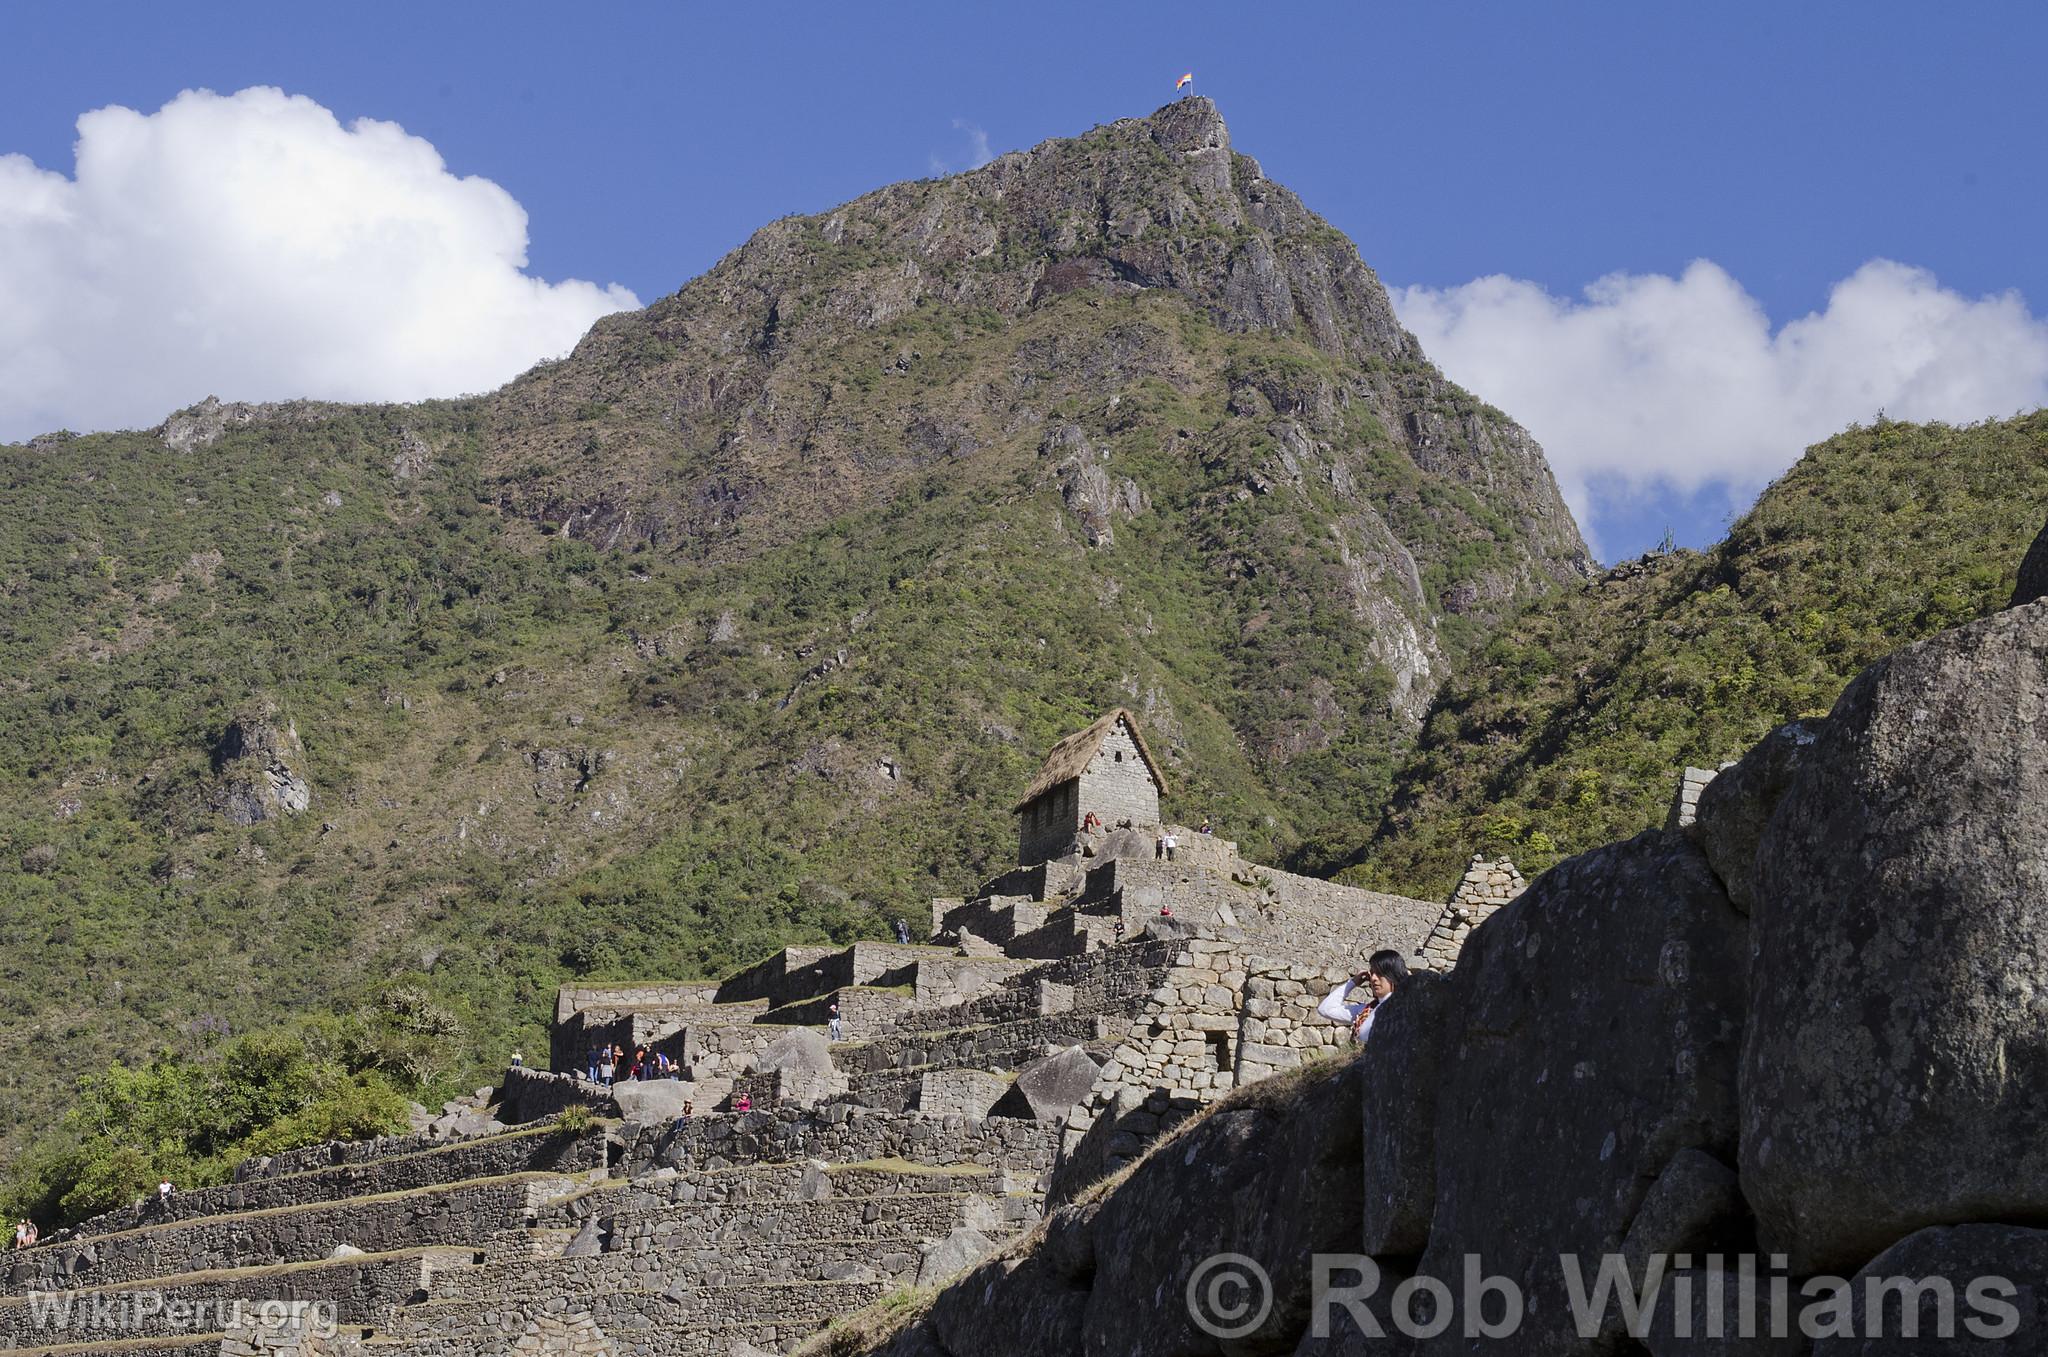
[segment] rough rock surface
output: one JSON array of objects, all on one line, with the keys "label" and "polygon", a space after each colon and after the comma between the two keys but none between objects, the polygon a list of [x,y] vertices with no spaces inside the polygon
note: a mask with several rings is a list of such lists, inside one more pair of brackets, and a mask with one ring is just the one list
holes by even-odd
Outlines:
[{"label": "rough rock surface", "polygon": [[954,1229],[945,1239],[935,1242],[924,1249],[917,1276],[918,1286],[932,1286],[949,1278],[978,1262],[993,1250],[994,1242],[980,1232],[964,1227]]},{"label": "rough rock surface", "polygon": [[267,705],[232,719],[213,749],[212,760],[217,780],[216,805],[231,823],[244,826],[306,810],[311,804],[312,788],[301,770],[305,753],[294,725]]},{"label": "rough rock surface", "polygon": [[824,1034],[812,1028],[794,1028],[770,1044],[756,1060],[759,1072],[782,1070],[807,1074],[830,1074],[833,1070],[829,1042]]},{"label": "rough rock surface", "polygon": [[1745,1245],[1746,1213],[1735,1171],[1705,1151],[1690,1148],[1680,1151],[1663,1170],[1637,1210],[1621,1247],[1633,1275],[1640,1275],[1654,1255],[1733,1253]]},{"label": "rough rock surface", "polygon": [[1212,1255],[1235,1252],[1258,1261],[1272,1280],[1273,1307],[1264,1324],[1241,1340],[1248,1350],[1293,1339],[1307,1320],[1313,1284],[1312,1256],[1319,1252],[1355,1252],[1360,1209],[1358,1163],[1362,1146],[1356,1109],[1362,1096],[1363,1068],[1353,1059],[1334,1076],[1294,1087],[1298,1097],[1282,1102],[1288,1079],[1253,1086],[1250,1095],[1207,1115],[1138,1166],[1094,1216],[1094,1283],[1086,1316],[1091,1350],[1135,1356],[1207,1350],[1189,1315],[1184,1288],[1192,1269]]},{"label": "rough rock surface", "polygon": [[694,1085],[680,1080],[668,1079],[619,1081],[609,1090],[625,1121],[646,1124],[658,1124],[672,1121],[680,1115],[684,1102],[694,1096]]},{"label": "rough rock surface", "polygon": [[2019,607],[2048,595],[2048,526],[2044,526],[2026,554],[2019,568],[2016,587],[2010,606]]},{"label": "rough rock surface", "polygon": [[1690,832],[1724,885],[1732,905],[1746,915],[1753,909],[1756,851],[1772,812],[1825,725],[1820,720],[1801,720],[1777,728],[1732,766],[1721,770],[1703,789]]},{"label": "rough rock surface", "polygon": [[993,1115],[1030,1117],[1040,1121],[1062,1117],[1089,1093],[1102,1067],[1079,1045],[1068,1047],[1023,1067],[1009,1090],[992,1109]]},{"label": "rough rock surface", "polygon": [[1997,614],[1901,651],[1869,669],[1846,689],[1774,816],[1759,851],[1748,1030],[1743,1055],[1742,1183],[1767,1247],[1790,1252],[1794,1270],[1855,1267],[1915,1227],[1980,1219],[2048,1217],[2048,991],[2041,978],[2048,950],[2048,599]]},{"label": "rough rock surface", "polygon": [[1417,1256],[1426,1247],[1435,1198],[1435,1128],[1443,1037],[1450,1024],[1451,983],[1435,973],[1419,972],[1375,1014],[1370,1040],[1360,1056],[1363,1085],[1363,1251],[1374,1256]]},{"label": "rough rock surface", "polygon": [[1257,1261],[1273,1279],[1274,1303],[1267,1319],[1230,1351],[1287,1351],[1305,1324],[1311,1301],[1314,1253],[1357,1252],[1360,1066],[1353,1060],[1300,1077],[1257,1084],[1160,1145],[1121,1184],[1097,1198],[1055,1208],[1036,1247],[986,1262],[943,1291],[925,1321],[890,1344],[896,1357],[942,1351],[964,1357],[1030,1357],[1049,1352],[1113,1353],[1125,1357],[1218,1352],[1218,1346],[1190,1320],[1185,1287],[1193,1269],[1212,1254],[1236,1252]]},{"label": "rough rock surface", "polygon": [[[1522,1288],[1529,1308],[1517,1347],[1526,1357],[1595,1350],[1574,1335],[1558,1257],[1574,1252],[1592,1276],[1600,1255],[1619,1247],[1650,1185],[1683,1150],[1728,1154],[1736,1139],[1735,1070],[1741,1019],[1743,925],[1696,847],[1682,837],[1653,831],[1561,863],[1474,931],[1452,976],[1455,1010],[1437,1121],[1437,1197],[1429,1245],[1418,1271],[1458,1286],[1468,1253]],[[1448,1351],[1462,1342],[1456,1325],[1424,1351]]]},{"label": "rough rock surface", "polygon": [[[2048,1352],[2048,1231],[1994,1223],[1919,1230],[1886,1249],[1853,1278],[1852,1336],[1822,1337],[1813,1346],[1813,1357],[2035,1357]],[[1946,1281],[1954,1302],[1944,1327],[1938,1286],[1915,1291],[1910,1308],[1918,1333],[1907,1337],[1905,1293],[1891,1287],[1874,1310],[1869,1304],[1868,1288],[1875,1279],[1902,1279],[1920,1282]],[[2011,1282],[2012,1289],[1984,1290],[1974,1299],[1970,1288],[1981,1279]],[[1989,1329],[1972,1330],[1972,1320]]]}]

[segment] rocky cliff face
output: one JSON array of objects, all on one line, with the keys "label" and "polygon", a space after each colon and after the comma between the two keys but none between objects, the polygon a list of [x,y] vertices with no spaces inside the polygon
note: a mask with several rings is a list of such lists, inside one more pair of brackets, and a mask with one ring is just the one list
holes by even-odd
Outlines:
[{"label": "rocky cliff face", "polygon": [[[1762,743],[1717,782],[1686,834],[1651,832],[1568,860],[1476,928],[1447,984],[1419,986],[1389,1002],[1386,1027],[1353,1059],[1287,1085],[1258,1085],[1157,1146],[1122,1179],[1065,1207],[1010,1254],[980,1265],[889,1336],[851,1326],[822,1352],[994,1357],[1043,1351],[1154,1353],[1899,1354],[2048,1350],[2048,1301],[2036,1262],[2048,1250],[2048,599],[2036,600],[1906,648],[1856,678],[1825,718]],[[1380,1284],[1360,1308],[1387,1336],[1369,1340],[1318,1294],[1313,1252],[1368,1256]],[[1632,1285],[1661,1255],[1667,1281],[1631,1322],[1613,1298],[1580,1314],[1607,1258],[1628,1266]],[[1518,1296],[1512,1324],[1486,1342],[1470,1327],[1508,1324],[1499,1293],[1475,1310],[1470,1262]],[[1233,1252],[1250,1291],[1209,1290],[1197,1270],[1210,1255]],[[1390,1307],[1397,1283],[1432,1289],[1451,1306]],[[1752,1254],[1757,1278],[1745,1292],[1735,1257]]]},{"label": "rocky cliff face", "polygon": [[[1331,534],[1352,565],[1361,619],[1414,632],[1398,650],[1424,700],[1438,612],[1490,614],[1532,586],[1585,573],[1587,554],[1537,446],[1519,426],[1448,384],[1397,322],[1384,289],[1350,242],[1237,151],[1214,104],[1194,97],[1070,140],[1053,140],[962,175],[888,187],[828,213],[777,221],[675,296],[599,323],[568,360],[522,378],[497,399],[492,461],[507,506],[608,546],[643,538],[701,555],[744,553],[862,505],[888,501],[909,481],[1006,473],[1042,446],[1036,474],[1058,478],[1091,540],[1104,545],[1108,517],[1138,512],[1146,488],[1097,467],[1139,428],[1181,459],[1238,461],[1224,495],[1324,492],[1343,506]],[[1152,419],[1126,403],[1147,382],[1186,392],[1220,381],[1228,411],[1191,426]],[[1479,541],[1501,548],[1487,568],[1424,582],[1416,574]],[[1231,349],[1217,372],[1188,328],[1291,342]],[[1403,504],[1432,481],[1466,493],[1462,504]]]}]

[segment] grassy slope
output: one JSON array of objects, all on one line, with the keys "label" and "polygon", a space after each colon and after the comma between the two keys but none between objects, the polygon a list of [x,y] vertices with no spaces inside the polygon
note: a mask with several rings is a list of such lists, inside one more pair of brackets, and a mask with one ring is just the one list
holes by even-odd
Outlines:
[{"label": "grassy slope", "polygon": [[1655,556],[1535,604],[1487,643],[1435,703],[1418,748],[1397,774],[1395,806],[1347,868],[1346,879],[1426,894],[1447,893],[1472,850],[1507,851],[1531,874],[1566,856],[1662,822],[1682,764],[1710,766],[1737,757],[1775,724],[1828,710],[1846,681],[1876,658],[1904,644],[2005,606],[2018,562],[2048,513],[2048,413],[1968,427],[1890,423],[1851,430],[1813,447],[1710,552]]},{"label": "grassy slope", "polygon": [[[1106,389],[1072,373],[1045,416],[1086,420],[1118,476],[1134,477],[1151,501],[1108,548],[1088,548],[1061,501],[1039,424],[988,432],[977,451],[754,555],[709,562],[643,545],[606,552],[503,513],[487,456],[488,402],[329,409],[311,422],[252,424],[182,456],[140,433],[0,448],[0,473],[23,512],[0,523],[0,573],[10,600],[0,653],[0,1034],[10,1118],[33,1119],[64,1098],[69,1076],[164,1046],[190,1052],[291,1011],[353,1003],[392,983],[418,988],[461,1015],[466,1039],[449,1084],[515,1046],[538,1048],[552,987],[571,976],[707,975],[787,941],[874,935],[933,894],[957,893],[1010,860],[1009,802],[1052,739],[1116,702],[1144,709],[1172,763],[1181,814],[1206,814],[1268,856],[1374,802],[1403,739],[1332,528],[1351,509],[1325,479],[1246,494],[1273,444],[1227,408],[1248,364],[1275,381],[1329,381],[1333,362],[1296,338],[1228,336],[1175,296],[1063,296],[1009,326],[929,306],[899,327],[945,358],[872,397],[935,407],[1053,341],[1149,355]],[[1418,553],[1434,588],[1462,579],[1498,510],[1416,471],[1375,420],[1358,421],[1326,455],[1381,479],[1384,512],[1435,542]],[[233,714],[268,702],[300,732],[315,802],[307,814],[235,829],[213,810],[210,749]],[[425,476],[399,480],[391,463],[406,435],[435,449]]]}]

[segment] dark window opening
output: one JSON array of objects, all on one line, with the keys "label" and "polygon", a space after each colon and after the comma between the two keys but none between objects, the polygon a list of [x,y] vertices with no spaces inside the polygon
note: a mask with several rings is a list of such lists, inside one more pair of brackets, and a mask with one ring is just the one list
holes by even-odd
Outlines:
[{"label": "dark window opening", "polygon": [[1229,1050],[1229,1038],[1225,1032],[1207,1032],[1204,1037],[1209,1046],[1214,1070],[1225,1072],[1231,1071],[1233,1067]]}]

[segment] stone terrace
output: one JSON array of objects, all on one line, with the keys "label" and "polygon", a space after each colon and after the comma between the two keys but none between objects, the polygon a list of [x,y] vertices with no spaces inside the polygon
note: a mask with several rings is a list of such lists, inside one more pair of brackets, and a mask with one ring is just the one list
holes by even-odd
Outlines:
[{"label": "stone terrace", "polygon": [[[1334,1050],[1345,1034],[1313,1013],[1322,994],[1380,946],[1441,966],[1464,930],[1447,906],[1352,890],[1244,862],[1232,843],[1182,830],[1174,862],[1156,855],[1157,827],[1097,834],[1064,857],[1003,875],[970,900],[933,901],[928,943],[787,948],[725,980],[562,989],[547,1069],[508,1069],[493,1110],[515,1130],[451,1142],[424,1136],[315,1147],[244,1165],[235,1182],[110,1214],[11,1258],[0,1308],[0,1340],[23,1352],[488,1357],[524,1352],[690,1357],[791,1349],[825,1323],[901,1286],[937,1282],[1030,1226],[1055,1199],[1114,1169],[1181,1116],[1234,1087]],[[683,1078],[601,1087],[586,1075],[597,1042],[663,1049],[681,1065]],[[1504,876],[1467,887],[1451,910],[1492,906]],[[837,1043],[821,1031],[835,1002],[846,1030]]]}]

